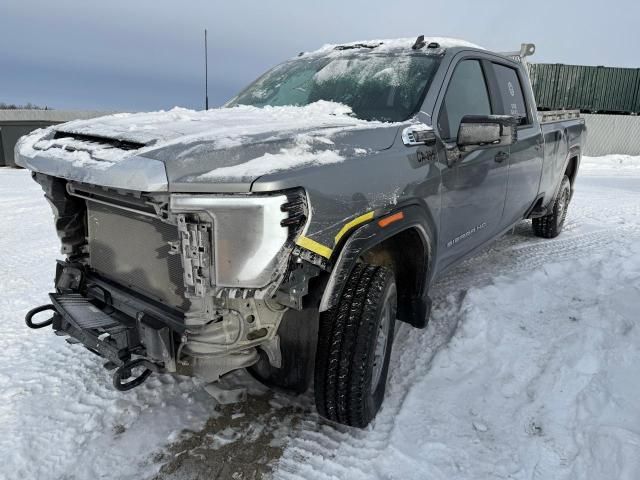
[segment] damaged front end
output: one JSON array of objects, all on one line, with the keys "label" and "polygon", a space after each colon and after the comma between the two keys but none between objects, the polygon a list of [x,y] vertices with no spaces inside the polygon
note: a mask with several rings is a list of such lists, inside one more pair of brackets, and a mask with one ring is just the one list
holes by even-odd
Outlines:
[{"label": "damaged front end", "polygon": [[[306,193],[300,189],[261,195],[249,194],[194,194],[144,193],[96,186],[35,173],[33,178],[42,186],[54,212],[56,228],[67,260],[58,262],[54,292],[50,294],[51,304],[36,308],[27,315],[26,322],[32,329],[52,325],[57,334],[67,336],[70,343],[79,343],[108,360],[104,367],[114,370],[114,386],[119,390],[128,390],[142,383],[152,373],[176,373],[196,376],[205,381],[209,392],[223,402],[237,400],[244,392],[221,388],[219,381],[228,372],[254,365],[263,356],[273,368],[281,368],[278,328],[288,309],[302,310],[309,279],[320,274],[324,265],[300,257],[294,241],[304,230],[309,214]],[[51,320],[37,322],[34,317],[45,310],[54,312]]]}]

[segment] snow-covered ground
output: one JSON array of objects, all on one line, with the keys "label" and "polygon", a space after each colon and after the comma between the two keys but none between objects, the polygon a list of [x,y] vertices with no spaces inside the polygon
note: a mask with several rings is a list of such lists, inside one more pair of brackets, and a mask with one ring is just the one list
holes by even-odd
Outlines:
[{"label": "snow-covered ground", "polygon": [[[432,321],[424,332],[403,327],[393,350],[390,382],[382,411],[368,430],[361,431],[327,425],[313,413],[301,413],[286,434],[282,455],[275,467],[274,477],[286,479],[454,479],[503,478],[526,479],[640,479],[640,324],[640,157],[611,156],[604,158],[584,159],[565,230],[556,240],[534,238],[526,221],[488,250],[462,264],[435,285]],[[39,188],[24,171],[0,169],[1,228],[0,365],[0,479],[148,478],[155,474],[172,450],[161,459],[159,452],[177,439],[182,428],[200,429],[214,412],[215,402],[189,379],[155,376],[140,388],[125,394],[114,391],[100,360],[79,346],[71,346],[48,330],[32,331],[23,326],[23,314],[32,306],[46,302],[59,249],[48,207]],[[238,451],[257,436],[233,436],[224,421],[213,424],[227,444],[236,438]],[[273,402],[274,412],[286,399],[278,397]]]},{"label": "snow-covered ground", "polygon": [[2,205],[0,216],[0,281],[2,288],[0,299],[0,479],[50,479],[135,478],[149,460],[149,452],[166,442],[170,432],[193,425],[200,426],[208,413],[207,397],[189,381],[178,382],[169,377],[156,377],[146,386],[123,395],[114,390],[100,360],[85,349],[70,345],[47,328],[37,331],[27,329],[22,319],[28,309],[47,302],[55,271],[55,259],[61,257],[49,207],[40,188],[25,170],[0,168],[0,201]]}]

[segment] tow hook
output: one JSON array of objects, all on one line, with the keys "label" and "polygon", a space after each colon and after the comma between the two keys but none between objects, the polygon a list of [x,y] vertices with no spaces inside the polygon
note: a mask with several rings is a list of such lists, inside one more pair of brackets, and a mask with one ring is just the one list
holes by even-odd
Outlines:
[{"label": "tow hook", "polygon": [[[119,391],[128,391],[144,383],[151,374],[155,372],[156,373],[160,371],[160,367],[147,359],[139,358],[127,362],[118,368],[113,375],[113,384],[115,389]],[[144,366],[145,370],[137,377],[130,381],[123,383],[122,381],[131,377],[133,368]]]},{"label": "tow hook", "polygon": [[52,317],[47,320],[37,323],[33,323],[33,317],[37,314],[49,310],[56,312],[55,306],[51,304],[47,304],[32,309],[26,314],[25,318],[25,322],[28,327],[32,329],[39,329],[51,325],[57,314],[58,313],[54,313]]}]

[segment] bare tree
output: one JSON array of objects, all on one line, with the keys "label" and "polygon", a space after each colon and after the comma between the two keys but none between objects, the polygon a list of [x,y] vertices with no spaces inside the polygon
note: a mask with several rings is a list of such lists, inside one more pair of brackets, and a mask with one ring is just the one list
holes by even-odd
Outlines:
[{"label": "bare tree", "polygon": [[43,107],[33,104],[29,102],[23,105],[15,104],[0,102],[0,110],[16,110],[20,109],[33,110],[46,110],[50,109],[47,106]]}]

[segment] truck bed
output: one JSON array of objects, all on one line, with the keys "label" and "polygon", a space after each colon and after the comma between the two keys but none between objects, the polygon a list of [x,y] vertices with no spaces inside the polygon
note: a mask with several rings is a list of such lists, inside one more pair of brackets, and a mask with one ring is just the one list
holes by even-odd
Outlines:
[{"label": "truck bed", "polygon": [[576,119],[580,118],[580,110],[556,110],[554,111],[538,111],[537,113],[538,119],[541,124],[554,122],[568,120]]},{"label": "truck bed", "polygon": [[579,147],[584,141],[584,119],[580,117],[580,112],[576,110],[568,110],[566,111],[539,111],[538,116],[544,140],[544,160],[539,191],[544,194],[543,205],[547,205],[552,199],[562,177],[562,172],[566,167],[566,161],[571,151]]}]

